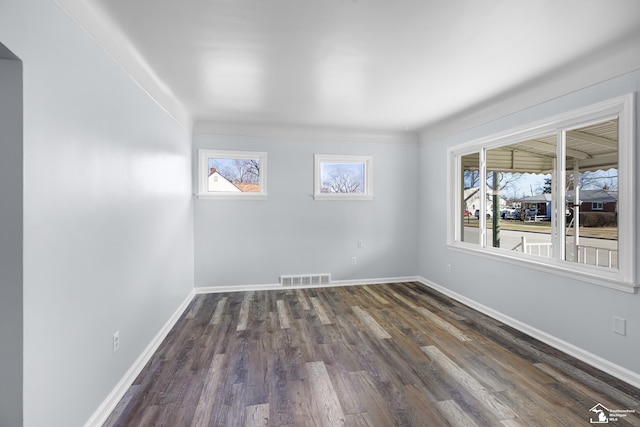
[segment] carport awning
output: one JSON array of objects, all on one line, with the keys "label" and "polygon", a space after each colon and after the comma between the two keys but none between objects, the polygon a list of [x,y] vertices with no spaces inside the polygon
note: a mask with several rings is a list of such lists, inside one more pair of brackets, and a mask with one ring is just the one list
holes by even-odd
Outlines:
[{"label": "carport awning", "polygon": [[[566,144],[567,168],[574,169],[574,160],[577,160],[581,172],[590,171],[607,170],[618,167],[618,119],[613,119],[576,130],[567,131]],[[551,173],[554,169],[553,162],[556,156],[556,135],[554,134],[487,150],[487,170],[503,172],[545,174]],[[465,155],[462,164],[463,170],[478,170],[479,156]]]}]

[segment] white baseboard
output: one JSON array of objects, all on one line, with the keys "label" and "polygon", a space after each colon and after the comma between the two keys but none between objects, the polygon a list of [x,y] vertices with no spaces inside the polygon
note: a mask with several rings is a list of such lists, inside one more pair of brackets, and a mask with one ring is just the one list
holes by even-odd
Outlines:
[{"label": "white baseboard", "polygon": [[640,387],[640,374],[623,367],[565,341],[504,314],[453,291],[428,280],[423,277],[419,277],[416,281],[424,285],[440,292],[451,298],[471,307],[524,333],[599,369],[611,375],[636,387]]},{"label": "white baseboard", "polygon": [[163,341],[184,312],[196,293],[192,290],[140,355],[111,392],[85,424],[84,427],[93,427],[102,426],[113,410],[125,394],[131,385]]},{"label": "white baseboard", "polygon": [[278,283],[272,284],[263,284],[223,286],[195,287],[195,293],[198,294],[218,293],[227,292],[258,291],[286,289],[323,288],[328,287],[349,286],[375,284],[382,284],[397,283],[418,281],[422,278],[418,276],[404,276],[402,277],[381,278],[367,279],[339,280],[332,280],[329,284],[319,285],[289,286],[285,287]]},{"label": "white baseboard", "polygon": [[220,286],[196,287],[194,288],[195,294],[206,294],[213,293],[234,292],[261,291],[281,289],[284,287],[278,283],[274,284],[252,284],[242,285]]},{"label": "white baseboard", "polygon": [[408,282],[412,282],[420,280],[420,276],[400,276],[402,277],[380,278],[372,279],[368,279],[342,280],[332,281],[332,285],[337,286],[364,285],[381,284],[401,283]]}]

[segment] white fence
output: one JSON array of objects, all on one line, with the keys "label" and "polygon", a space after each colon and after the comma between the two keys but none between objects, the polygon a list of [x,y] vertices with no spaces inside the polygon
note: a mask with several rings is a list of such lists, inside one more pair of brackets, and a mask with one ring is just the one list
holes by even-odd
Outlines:
[{"label": "white fence", "polygon": [[554,253],[553,249],[553,245],[551,242],[533,243],[528,243],[525,236],[522,235],[520,243],[511,249],[516,251],[520,249],[523,252],[529,254],[547,257],[553,257]]},{"label": "white fence", "polygon": [[618,252],[617,250],[599,247],[583,245],[578,245],[578,251],[577,262],[587,264],[612,268],[617,267],[617,256]]},{"label": "white fence", "polygon": [[[618,251],[615,249],[584,245],[577,245],[577,257],[576,261],[583,264],[592,265],[609,268],[617,268],[617,259]],[[534,255],[550,258],[554,256],[554,250],[552,242],[532,243],[527,242],[526,237],[522,236],[519,244],[512,248],[512,250]]]}]

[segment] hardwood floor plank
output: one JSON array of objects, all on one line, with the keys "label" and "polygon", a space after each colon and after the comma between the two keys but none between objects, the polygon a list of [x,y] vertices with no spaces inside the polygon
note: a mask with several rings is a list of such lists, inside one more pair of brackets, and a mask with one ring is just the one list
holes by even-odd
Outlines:
[{"label": "hardwood floor plank", "polygon": [[349,414],[345,416],[345,427],[375,427],[375,424],[370,424],[365,417],[361,414]]},{"label": "hardwood floor plank", "polygon": [[501,423],[503,426],[508,427],[527,427],[527,424],[523,424],[517,420],[513,419],[509,419],[511,420],[502,420]]},{"label": "hardwood floor plank", "polygon": [[451,400],[447,400],[436,403],[440,411],[453,427],[479,427],[477,423],[470,417],[466,413],[455,401]]},{"label": "hardwood floor plank", "polygon": [[[292,424],[294,420],[294,413],[292,403],[292,399],[288,385],[289,379],[289,371],[286,363],[285,350],[279,349],[272,352],[269,361],[269,368],[270,376],[269,387],[270,425],[275,426],[287,426]],[[281,335],[287,335],[283,331]]]},{"label": "hardwood floor plank", "polygon": [[375,382],[369,372],[362,370],[363,371],[352,372],[348,374],[348,379],[351,383],[351,387],[355,392],[355,396],[358,402],[359,408],[359,413],[366,414],[368,418],[375,420],[376,426],[387,426],[396,425],[387,403],[381,395]]},{"label": "hardwood floor plank", "polygon": [[370,314],[358,306],[352,306],[351,308],[359,319],[363,322],[370,331],[376,337],[379,339],[392,339],[391,335],[386,331],[380,325]]},{"label": "hardwood floor plank", "polygon": [[269,426],[269,404],[260,404],[258,405],[251,405],[245,407],[244,417],[245,421],[244,426],[247,427],[265,427]]},{"label": "hardwood floor plank", "polygon": [[203,298],[198,298],[197,295],[191,303],[188,311],[185,317],[187,319],[192,319],[196,316],[202,305],[205,299]]},{"label": "hardwood floor plank", "polygon": [[425,353],[437,363],[457,382],[481,402],[485,404],[488,410],[495,414],[499,420],[516,418],[516,414],[512,410],[506,406],[483,386],[470,375],[458,366],[435,346],[422,347]]},{"label": "hardwood floor plank", "polygon": [[311,406],[311,397],[308,385],[306,380],[299,379],[289,381],[288,384],[293,415],[293,426],[313,426],[314,424],[313,414]]},{"label": "hardwood floor plank", "polygon": [[355,414],[361,412],[356,391],[353,387],[353,383],[349,380],[349,372],[345,371],[343,364],[332,365],[324,363],[337,396],[344,415]]},{"label": "hardwood floor plank", "polygon": [[414,384],[404,385],[404,392],[407,397],[408,407],[412,409],[409,413],[410,420],[410,424],[415,426],[426,425],[430,427],[445,427],[450,424],[441,416],[437,403],[429,391]]},{"label": "hardwood floor plank", "polygon": [[363,286],[362,290],[366,292],[372,297],[379,303],[383,305],[387,306],[390,304],[388,300],[382,296],[380,292],[375,292],[373,289],[372,285],[367,285],[369,286]]},{"label": "hardwood floor plank", "polygon": [[266,340],[253,340],[248,342],[249,353],[247,379],[247,395],[246,400],[248,405],[261,404],[268,403],[269,399],[269,391],[270,373],[268,367],[268,361],[270,350]]},{"label": "hardwood floor plank", "polygon": [[224,366],[226,361],[226,355],[220,354],[214,357],[213,362],[205,380],[205,385],[199,398],[195,411],[193,419],[193,426],[198,427],[205,427],[209,425],[214,414],[213,413],[214,405],[219,395],[218,389],[221,384],[221,380]]},{"label": "hardwood floor plank", "polygon": [[412,308],[416,308],[415,302],[410,300],[407,298],[399,294],[398,292],[394,291],[390,291],[391,296],[395,299],[406,305],[408,307]]},{"label": "hardwood floor plank", "polygon": [[283,329],[289,329],[290,326],[289,319],[288,311],[285,304],[284,300],[278,300],[277,302],[277,306],[280,328]]},{"label": "hardwood floor plank", "polygon": [[311,297],[310,299],[314,310],[319,319],[321,323],[326,325],[331,324],[332,324],[332,322],[318,297]]},{"label": "hardwood floor plank", "polygon": [[[246,389],[243,384],[239,383],[234,384],[227,384],[224,390],[224,398],[219,402],[222,404],[216,406],[215,416],[212,424],[218,426],[242,425],[245,413],[245,397]],[[180,423],[174,423],[170,425],[180,425]]]},{"label": "hardwood floor plank", "polygon": [[249,314],[251,303],[253,299],[254,293],[253,291],[248,291],[244,296],[240,310],[239,321],[237,328],[238,331],[242,331],[247,329],[247,327],[249,320]]},{"label": "hardwood floor plank", "polygon": [[309,386],[312,402],[312,406],[316,415],[314,419],[319,425],[329,427],[343,426],[345,423],[345,417],[325,366],[323,362],[309,362],[305,364],[308,375],[307,379]]},{"label": "hardwood floor plank", "polygon": [[296,289],[295,293],[296,293],[297,298],[302,308],[302,309],[307,311],[311,310],[311,306],[309,304],[307,297],[302,289]]},{"label": "hardwood floor plank", "polygon": [[222,297],[218,302],[215,310],[210,322],[210,324],[215,325],[222,323],[223,316],[225,312],[225,308],[228,298],[229,297]]},{"label": "hardwood floor plank", "polygon": [[417,307],[424,307],[433,312],[440,312],[444,318],[451,319],[457,321],[462,321],[466,320],[466,317],[457,313],[452,305],[445,304],[433,298],[429,297],[429,295],[421,291],[422,286],[418,285],[420,287],[418,288],[413,287],[413,284],[407,284],[403,286],[403,290],[408,294],[410,299],[415,301]]},{"label": "hardwood floor plank", "polygon": [[470,341],[473,339],[466,335],[461,331],[450,323],[444,320],[427,309],[423,307],[416,307],[416,310],[423,316],[429,320],[437,326],[446,331],[457,339],[461,341]]}]

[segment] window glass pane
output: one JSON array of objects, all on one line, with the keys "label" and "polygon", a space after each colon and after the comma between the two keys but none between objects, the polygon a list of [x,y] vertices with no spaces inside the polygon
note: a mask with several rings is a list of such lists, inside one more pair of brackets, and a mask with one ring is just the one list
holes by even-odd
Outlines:
[{"label": "window glass pane", "polygon": [[461,224],[460,233],[460,240],[464,242],[479,244],[480,240],[479,225],[479,221],[475,210],[480,208],[480,172],[479,153],[473,153],[461,156],[462,183],[461,202],[461,211],[457,214]]},{"label": "window glass pane", "polygon": [[566,229],[565,260],[615,269],[618,267],[618,119],[612,119],[566,132],[566,188],[567,209],[565,221]]},{"label": "window glass pane", "polygon": [[518,251],[537,256],[554,257],[554,251],[552,241],[551,206],[553,183],[553,173],[556,155],[556,133],[487,150],[486,154],[487,168],[487,197],[486,206],[487,228],[485,245],[514,251]]},{"label": "window glass pane", "polygon": [[373,156],[314,154],[314,200],[372,200],[374,196],[372,183],[373,169]]},{"label": "window glass pane", "polygon": [[320,193],[350,193],[361,194],[365,193],[365,162],[326,162],[322,161],[320,169],[320,180],[321,184]]},{"label": "window glass pane", "polygon": [[239,193],[243,192],[254,193],[260,193],[260,159],[256,158],[222,158],[208,157],[208,172],[207,191],[212,192]]}]

